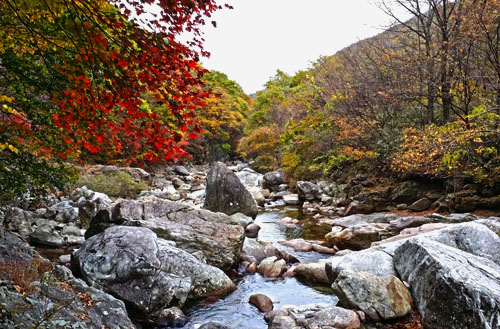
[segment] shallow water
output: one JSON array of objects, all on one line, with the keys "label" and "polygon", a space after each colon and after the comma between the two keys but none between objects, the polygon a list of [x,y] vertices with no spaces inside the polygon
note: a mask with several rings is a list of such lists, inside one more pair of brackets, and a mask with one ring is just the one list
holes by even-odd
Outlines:
[{"label": "shallow water", "polygon": [[[265,278],[256,273],[255,275],[245,275],[237,284],[237,290],[222,299],[201,301],[191,306],[188,311],[189,321],[184,329],[196,329],[204,322],[215,321],[225,324],[231,328],[248,329],[266,329],[267,325],[264,319],[264,315],[248,302],[250,296],[257,293],[261,293],[273,299],[275,309],[279,309],[284,305],[303,305],[313,303],[323,303],[334,305],[339,301],[332,293],[331,288],[326,286],[312,286],[306,285],[294,278]],[[275,243],[279,241],[301,238],[312,240],[321,240],[331,228],[317,225],[312,219],[301,215],[296,208],[287,207],[264,212],[258,215],[255,221],[261,228],[257,240]],[[291,248],[279,245],[284,249],[304,262],[313,261],[331,256],[314,252],[296,252]],[[288,229],[279,221],[286,216],[299,219],[302,225],[294,229]]]}]

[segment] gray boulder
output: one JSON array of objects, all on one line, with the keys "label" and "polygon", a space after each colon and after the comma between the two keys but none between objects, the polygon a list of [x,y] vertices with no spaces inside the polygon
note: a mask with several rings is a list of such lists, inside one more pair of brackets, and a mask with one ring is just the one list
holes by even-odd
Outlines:
[{"label": "gray boulder", "polygon": [[410,293],[405,285],[396,276],[378,276],[365,272],[341,271],[334,283],[332,284],[332,288],[335,294],[339,299],[339,303],[344,306],[363,311],[368,317],[375,321],[393,319],[403,317],[407,315],[411,312],[412,299]]},{"label": "gray boulder", "polygon": [[149,228],[162,239],[175,241],[177,247],[191,253],[202,252],[208,264],[224,269],[228,269],[234,266],[238,261],[244,238],[244,230],[238,221],[222,213],[215,213],[204,209],[198,210],[182,203],[154,198],[142,201],[125,200],[118,203],[112,210],[99,212],[92,221],[85,238],[101,232],[108,227],[115,225],[137,226]]},{"label": "gray boulder", "polygon": [[426,210],[431,207],[432,203],[428,198],[421,198],[410,205],[409,208],[410,209],[414,211],[418,212]]},{"label": "gray boulder", "polygon": [[223,163],[217,162],[213,166],[207,176],[206,198],[205,199],[204,208],[215,212],[222,212],[228,215],[240,212],[250,217],[255,218],[258,212],[258,207],[256,202],[250,193],[240,181],[238,177],[230,170],[225,167]]},{"label": "gray boulder", "polygon": [[412,295],[426,327],[440,329],[451,329],[500,328],[500,266],[488,258],[482,257],[424,238],[414,238],[408,240],[396,250],[394,257],[394,263],[402,279],[410,284]]},{"label": "gray boulder", "polygon": [[249,168],[246,168],[241,171],[237,172],[236,171],[236,175],[244,186],[248,189],[258,187],[260,187],[261,183],[263,179],[263,175],[258,173],[253,170]]},{"label": "gray boulder", "polygon": [[320,200],[321,198],[322,193],[321,188],[317,185],[313,183],[305,181],[301,181],[297,182],[297,189],[300,201],[309,201]]},{"label": "gray boulder", "polygon": [[282,168],[277,170],[273,171],[264,174],[262,184],[263,187],[272,191],[277,191],[280,184],[285,184],[285,173]]},{"label": "gray boulder", "polygon": [[371,249],[365,249],[365,250],[349,253],[344,256],[339,256],[331,257],[325,266],[326,273],[332,284],[337,278],[341,271],[366,272],[379,276],[397,276],[393,263],[392,257],[388,254],[382,251]]},{"label": "gray boulder", "polygon": [[171,246],[167,243],[159,243],[155,234],[150,230],[146,228],[114,226],[87,240],[74,255],[77,268],[87,283],[114,295],[127,303],[134,311],[149,318],[158,316],[162,310],[170,306],[182,306],[188,297],[206,297],[212,295],[223,295],[234,290],[234,284],[221,270],[201,262],[186,252]]},{"label": "gray boulder", "polygon": [[268,329],[355,329],[360,328],[360,320],[356,312],[338,307],[332,306],[325,304],[309,304],[311,305],[296,306],[286,305],[279,309],[269,312],[266,317],[268,324]]},{"label": "gray boulder", "polygon": [[60,328],[64,327],[100,329],[105,327],[112,329],[130,329],[135,327],[128,317],[124,303],[110,295],[99,290],[88,286],[83,280],[75,279],[70,270],[62,266],[50,266],[48,260],[41,258],[29,245],[13,234],[4,231],[0,227],[0,264],[2,264],[2,280],[0,280],[0,327],[5,329],[24,328]]}]

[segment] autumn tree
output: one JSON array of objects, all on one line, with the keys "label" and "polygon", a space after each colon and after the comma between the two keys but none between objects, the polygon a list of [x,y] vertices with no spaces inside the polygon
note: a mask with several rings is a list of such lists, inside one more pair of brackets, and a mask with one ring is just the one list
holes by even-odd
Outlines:
[{"label": "autumn tree", "polygon": [[198,111],[198,115],[202,131],[198,139],[193,141],[190,150],[198,161],[205,161],[222,160],[225,156],[234,155],[239,141],[243,134],[243,130],[246,124],[251,104],[250,98],[244,93],[240,85],[230,79],[223,73],[216,71],[212,71],[204,75],[202,80],[211,94],[206,100],[206,105]]},{"label": "autumn tree", "polygon": [[[154,0],[149,1],[129,0],[124,1],[30,0],[5,0],[0,5],[0,90],[1,114],[0,131],[2,188],[7,186],[7,177],[14,172],[25,173],[25,182],[34,181],[29,176],[36,165],[25,159],[32,158],[38,163],[53,159],[73,159],[86,160],[97,154],[105,154],[105,159],[120,159],[127,163],[177,160],[187,155],[185,148],[190,136],[202,131],[194,110],[205,106],[205,100],[211,93],[204,90],[201,79],[204,72],[198,64],[199,57],[209,54],[202,48],[200,28],[219,6],[213,1],[178,0],[174,1]],[[143,106],[143,98],[147,93],[164,105],[164,111],[150,111]],[[176,37],[185,31],[193,33],[193,40],[183,44]]]}]

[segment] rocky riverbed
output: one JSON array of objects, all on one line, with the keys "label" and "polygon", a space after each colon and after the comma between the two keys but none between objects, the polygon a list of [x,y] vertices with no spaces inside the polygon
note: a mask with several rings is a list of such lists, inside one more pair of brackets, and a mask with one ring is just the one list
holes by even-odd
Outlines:
[{"label": "rocky riverbed", "polygon": [[[420,190],[410,181],[394,187],[377,187],[365,177],[357,177],[347,184],[300,182],[291,190],[282,171],[259,175],[242,162],[229,166],[217,164],[210,168],[173,166],[149,173],[141,169],[98,166],[88,169],[88,173],[123,171],[151,186],[135,199],[113,199],[84,187],[74,190],[71,195],[48,198],[43,206],[35,210],[12,206],[3,211],[0,258],[0,326],[6,328],[63,325],[75,328],[344,328],[391,328],[397,322],[422,324],[427,328],[500,328],[500,218],[492,216],[481,217],[468,213],[418,213],[431,207],[440,210],[449,199],[459,206],[474,199],[474,208],[496,209],[496,197],[488,191],[466,195],[463,190],[444,191]],[[54,255],[54,251],[76,250],[71,254],[62,254],[54,264],[40,256],[26,242],[36,246],[45,255]],[[461,186],[472,191],[473,186]]]}]

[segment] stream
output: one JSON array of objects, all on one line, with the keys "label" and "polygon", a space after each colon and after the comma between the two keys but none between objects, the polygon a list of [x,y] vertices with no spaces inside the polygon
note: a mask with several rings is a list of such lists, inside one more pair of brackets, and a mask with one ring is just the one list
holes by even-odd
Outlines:
[{"label": "stream", "polygon": [[[271,298],[275,309],[279,309],[284,305],[302,305],[314,303],[324,303],[336,306],[338,299],[333,295],[330,287],[321,285],[313,286],[307,285],[294,278],[266,278],[258,274],[250,275],[246,274],[236,282],[238,289],[224,298],[215,300],[207,299],[193,304],[188,311],[189,322],[183,327],[187,329],[196,329],[203,323],[211,321],[219,322],[232,328],[247,329],[267,329],[267,324],[264,319],[264,314],[255,307],[249,303],[249,297],[254,294],[261,293]],[[307,240],[324,240],[324,235],[330,231],[330,227],[318,225],[310,218],[301,215],[297,208],[286,207],[274,209],[259,213],[255,221],[261,228],[257,240],[278,244],[278,241],[289,240],[300,238]],[[279,246],[303,262],[309,262],[332,256],[315,252],[295,252],[291,247]],[[279,221],[286,216],[298,219],[302,225],[294,229],[288,229]]]}]

